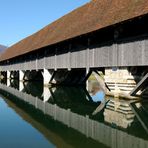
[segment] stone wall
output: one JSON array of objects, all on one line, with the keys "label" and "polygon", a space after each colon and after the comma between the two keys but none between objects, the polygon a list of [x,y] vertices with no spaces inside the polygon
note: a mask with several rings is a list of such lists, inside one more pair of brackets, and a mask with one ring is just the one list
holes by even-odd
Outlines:
[{"label": "stone wall", "polygon": [[106,68],[105,70],[105,74],[104,78],[106,83],[107,84],[111,91],[116,91],[116,89],[121,90],[119,91],[129,93],[136,85],[136,80],[135,82],[136,77],[137,77],[139,76],[134,76],[130,73],[132,72],[129,72],[128,68],[124,67],[126,68]]}]

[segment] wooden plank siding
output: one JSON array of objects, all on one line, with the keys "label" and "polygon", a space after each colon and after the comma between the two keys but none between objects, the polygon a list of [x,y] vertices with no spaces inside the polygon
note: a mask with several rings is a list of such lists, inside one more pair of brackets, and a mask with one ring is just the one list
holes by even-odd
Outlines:
[{"label": "wooden plank siding", "polygon": [[131,43],[121,44],[118,45],[118,65],[123,66],[129,65],[130,66],[147,66],[148,64],[148,40],[144,40],[140,41],[135,41]]},{"label": "wooden plank siding", "polygon": [[70,51],[65,52],[67,53],[56,54],[49,56],[45,57],[37,58],[33,60],[27,61],[22,62],[8,65],[1,65],[0,68],[1,71],[12,70],[24,70],[45,69],[43,68],[52,69],[63,69],[82,68],[86,68],[107,67],[120,66],[118,67],[127,66],[147,66],[148,64],[148,39],[144,39],[144,40],[135,41],[126,43],[118,43],[110,45],[106,45],[101,47],[89,48],[84,49],[86,50]]}]

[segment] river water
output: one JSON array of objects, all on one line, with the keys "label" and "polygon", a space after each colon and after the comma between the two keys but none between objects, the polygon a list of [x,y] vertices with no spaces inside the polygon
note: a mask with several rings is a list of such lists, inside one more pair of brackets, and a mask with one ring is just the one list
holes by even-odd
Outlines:
[{"label": "river water", "polygon": [[90,94],[84,87],[55,87],[49,88],[45,87],[40,83],[27,82],[23,83],[16,81],[12,81],[7,84],[0,82],[0,148],[65,148],[79,148],[83,147],[88,148],[148,148],[148,103],[147,99],[129,101],[124,99],[117,99],[109,97],[104,97],[102,91],[98,91],[95,95]]}]

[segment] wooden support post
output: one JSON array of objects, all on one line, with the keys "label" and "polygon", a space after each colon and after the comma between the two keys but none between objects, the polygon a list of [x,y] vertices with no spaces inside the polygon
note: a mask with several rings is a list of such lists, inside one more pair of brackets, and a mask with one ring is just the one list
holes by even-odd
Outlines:
[{"label": "wooden support post", "polygon": [[19,90],[20,92],[23,91],[24,87],[24,85],[22,81],[19,81]]},{"label": "wooden support post", "polygon": [[[105,82],[103,82],[104,84],[103,85],[105,85],[104,89],[106,90],[106,88],[110,91],[111,91],[110,89]],[[102,79],[100,75],[97,70],[94,70],[94,71]],[[98,81],[100,81],[100,79],[98,79],[98,77],[95,75],[96,78]],[[105,88],[105,87],[107,87]],[[101,80],[102,81],[102,80]]]},{"label": "wooden support post", "polygon": [[51,79],[51,75],[48,70],[49,69],[45,69],[44,67],[43,74],[44,85],[49,85],[49,83]]},{"label": "wooden support post", "polygon": [[55,54],[55,65],[54,63],[55,66],[54,68],[56,72],[57,68],[57,49],[56,47]]},{"label": "wooden support post", "polygon": [[[148,121],[147,117],[142,114],[139,110],[139,108],[137,108],[136,103],[140,103],[138,101],[136,102],[134,102],[130,104],[130,106],[132,110],[135,114],[137,118],[140,122],[143,127],[148,134],[148,124],[147,126]],[[146,101],[145,103],[147,103]]]},{"label": "wooden support post", "polygon": [[89,89],[88,84],[89,86],[89,82],[88,79],[90,75],[90,70],[88,69],[86,69],[86,75],[88,78],[86,80],[86,89],[88,90]]},{"label": "wooden support post", "polygon": [[21,70],[19,70],[19,81],[24,81],[25,72]]},{"label": "wooden support post", "polygon": [[48,87],[43,87],[43,92],[42,97],[43,95],[43,101],[44,103],[48,101],[51,96],[51,93]]},{"label": "wooden support post", "polygon": [[131,96],[137,95],[135,94],[147,83],[148,77],[148,72],[137,85],[130,93]]},{"label": "wooden support post", "polygon": [[68,54],[68,71],[72,70],[71,69],[71,44],[69,45]]},{"label": "wooden support post", "polygon": [[11,77],[11,71],[7,70],[6,74],[7,72],[7,79],[10,79]]}]

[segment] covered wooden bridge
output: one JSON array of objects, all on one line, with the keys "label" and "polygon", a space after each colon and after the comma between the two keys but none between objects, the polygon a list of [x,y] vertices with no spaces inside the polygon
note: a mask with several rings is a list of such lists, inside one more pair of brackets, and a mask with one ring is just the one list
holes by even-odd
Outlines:
[{"label": "covered wooden bridge", "polygon": [[[48,25],[39,31],[8,48],[0,57],[0,68],[1,74],[5,75],[9,78],[16,76],[21,80],[28,79],[30,78],[29,74],[37,73],[43,76],[44,84],[54,83],[63,84],[84,84],[90,74],[93,70],[100,70],[104,72],[105,76],[105,80],[110,89],[114,90],[115,79],[119,78],[116,82],[122,91],[129,87],[128,92],[136,86],[139,81],[145,83],[145,80],[140,81],[142,77],[146,76],[148,69],[147,67],[148,63],[148,2],[147,0],[104,0],[92,0],[92,1],[66,15],[51,24]],[[119,84],[123,84],[121,88]],[[131,93],[135,95],[135,92]]]}]

